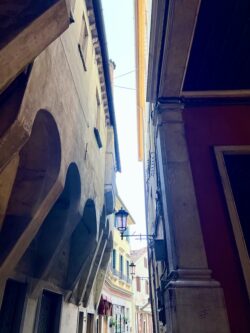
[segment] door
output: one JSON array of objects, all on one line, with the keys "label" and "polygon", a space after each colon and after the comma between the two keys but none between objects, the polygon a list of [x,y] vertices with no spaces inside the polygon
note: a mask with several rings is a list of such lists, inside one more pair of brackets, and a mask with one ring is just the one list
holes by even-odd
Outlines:
[{"label": "door", "polygon": [[27,286],[25,283],[23,283],[9,279],[6,284],[6,286],[4,294],[3,301],[0,313],[0,333],[19,333],[22,320],[23,311]]},{"label": "door", "polygon": [[38,328],[37,333],[57,333],[59,332],[60,322],[61,308],[62,300],[62,296],[58,294],[48,291],[44,290],[46,291],[43,291],[40,309],[39,314]]}]

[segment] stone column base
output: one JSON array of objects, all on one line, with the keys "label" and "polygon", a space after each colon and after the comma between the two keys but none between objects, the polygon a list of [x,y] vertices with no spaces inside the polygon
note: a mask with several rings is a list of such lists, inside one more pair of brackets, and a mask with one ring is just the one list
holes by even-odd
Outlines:
[{"label": "stone column base", "polygon": [[166,320],[167,333],[229,333],[230,331],[224,299],[223,291],[218,282],[211,280],[207,280],[203,279],[199,280],[183,279],[179,276],[177,280],[169,282],[165,287],[163,294],[165,306]]}]

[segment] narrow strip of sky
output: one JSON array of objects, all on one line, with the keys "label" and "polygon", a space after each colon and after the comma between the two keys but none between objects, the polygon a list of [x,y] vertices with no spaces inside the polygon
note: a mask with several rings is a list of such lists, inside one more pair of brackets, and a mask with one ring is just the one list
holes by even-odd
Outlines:
[{"label": "narrow strip of sky", "polygon": [[[144,188],[143,181],[143,162],[138,162],[137,143],[136,102],[135,79],[135,49],[134,26],[134,0],[102,0],[109,54],[110,58],[116,63],[116,69],[114,75],[114,99],[120,149],[122,169],[122,173],[117,175],[117,185],[119,194],[136,222],[133,232],[145,234]],[[132,241],[132,247],[141,247],[144,243],[139,243]],[[123,75],[129,73],[131,75]]]}]

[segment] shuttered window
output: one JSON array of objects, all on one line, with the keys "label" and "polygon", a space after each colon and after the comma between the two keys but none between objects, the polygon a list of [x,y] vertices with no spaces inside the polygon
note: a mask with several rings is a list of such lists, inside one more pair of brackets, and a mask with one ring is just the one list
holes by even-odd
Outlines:
[{"label": "shuttered window", "polygon": [[141,282],[140,277],[137,276],[136,279],[136,289],[139,293],[141,290]]}]

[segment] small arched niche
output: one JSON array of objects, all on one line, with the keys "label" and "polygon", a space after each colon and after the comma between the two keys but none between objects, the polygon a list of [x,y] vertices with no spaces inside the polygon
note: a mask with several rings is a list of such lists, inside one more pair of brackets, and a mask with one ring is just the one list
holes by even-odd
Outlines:
[{"label": "small arched niche", "polygon": [[[36,213],[41,204],[55,183],[59,173],[61,158],[61,147],[59,134],[56,123],[52,115],[47,110],[40,110],[37,114],[33,124],[32,131],[29,139],[20,152],[20,160],[16,176],[9,201],[0,235],[0,263],[2,263],[11,251],[19,238],[23,233]],[[31,233],[30,237],[34,237]]]}]

